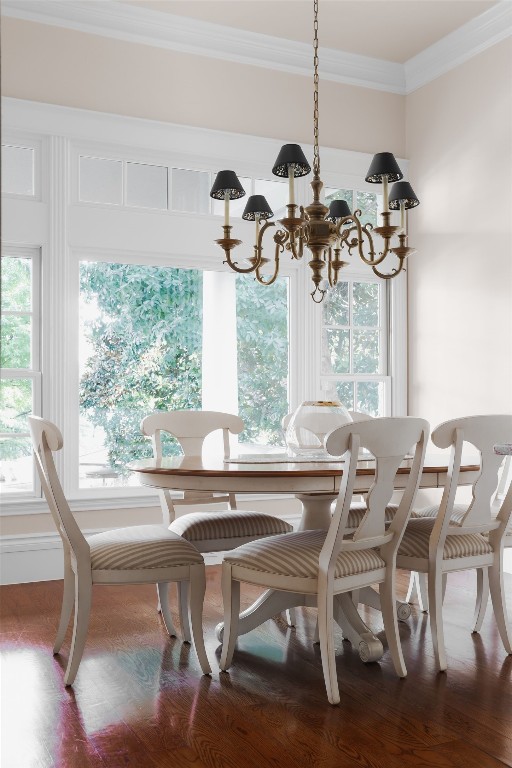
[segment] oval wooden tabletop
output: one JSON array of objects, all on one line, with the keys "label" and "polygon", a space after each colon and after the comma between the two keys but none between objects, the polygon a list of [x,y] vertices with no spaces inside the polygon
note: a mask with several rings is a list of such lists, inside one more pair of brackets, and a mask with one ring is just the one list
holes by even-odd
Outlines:
[{"label": "oval wooden tabletop", "polygon": [[[228,462],[214,457],[192,457],[178,456],[159,459],[149,458],[130,462],[127,467],[132,471],[144,474],[177,476],[227,477],[232,476],[253,478],[258,477],[330,477],[342,474],[344,461],[310,463],[306,462],[250,463],[245,459],[239,464],[233,459]],[[447,456],[432,455],[426,457],[422,473],[446,473],[448,466]],[[371,475],[375,472],[374,460],[360,460],[356,474]],[[472,461],[467,461],[461,467],[461,472],[474,472],[479,470],[479,464]],[[406,459],[397,472],[405,474],[409,472],[413,460]]]}]

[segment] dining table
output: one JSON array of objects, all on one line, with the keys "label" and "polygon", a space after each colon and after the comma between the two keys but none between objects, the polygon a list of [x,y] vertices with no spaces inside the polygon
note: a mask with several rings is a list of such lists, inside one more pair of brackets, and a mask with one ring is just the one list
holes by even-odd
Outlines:
[{"label": "dining table", "polygon": [[[328,529],[331,519],[331,507],[338,494],[343,473],[343,460],[306,460],[296,457],[256,454],[225,459],[214,456],[177,456],[143,459],[130,462],[128,466],[142,485],[156,489],[170,489],[176,491],[216,492],[246,494],[294,495],[301,503],[302,513],[298,530]],[[363,621],[350,595],[337,595],[334,602],[334,617],[345,639],[350,641],[364,661],[377,661],[383,654],[383,646],[379,638]],[[240,614],[238,629],[239,636],[252,630],[271,618],[289,609],[301,606],[316,607],[315,597],[296,593],[268,590],[247,609]],[[449,466],[447,455],[427,455],[420,478],[420,489],[444,488]],[[364,457],[358,463],[354,494],[366,494],[370,489],[375,473],[375,459]],[[479,462],[464,460],[459,477],[459,485],[472,485],[480,471]],[[395,490],[399,491],[405,487],[413,460],[405,458],[398,470],[395,479]],[[359,593],[358,601],[374,608],[380,609],[379,593],[372,588],[366,588]],[[410,604],[398,602],[397,612],[399,620],[406,620],[411,614]],[[216,626],[216,637],[222,642],[223,626],[222,622]]]}]

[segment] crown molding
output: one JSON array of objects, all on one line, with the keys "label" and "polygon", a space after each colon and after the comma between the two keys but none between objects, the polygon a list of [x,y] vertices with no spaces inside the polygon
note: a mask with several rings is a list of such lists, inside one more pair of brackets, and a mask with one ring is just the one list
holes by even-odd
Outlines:
[{"label": "crown molding", "polygon": [[[19,0],[2,0],[2,15],[175,51],[311,77],[311,45],[243,30],[235,30],[229,27],[107,0]],[[402,64],[326,48],[320,50],[320,75],[325,80],[403,95],[410,93],[512,34],[512,0],[502,0],[493,7]]]},{"label": "crown molding", "polygon": [[406,93],[411,93],[499,42],[512,35],[512,2],[508,0],[503,0],[484,13],[480,15],[426,49],[405,63],[405,71]]},{"label": "crown molding", "polygon": [[[2,15],[32,21],[180,52],[198,55],[302,75],[310,77],[312,69],[312,52],[311,45],[215,24],[120,3],[110,0],[44,0],[2,0]],[[402,65],[395,63],[322,47],[320,57],[320,71],[322,78],[331,81],[400,94],[405,94],[405,79]]]}]

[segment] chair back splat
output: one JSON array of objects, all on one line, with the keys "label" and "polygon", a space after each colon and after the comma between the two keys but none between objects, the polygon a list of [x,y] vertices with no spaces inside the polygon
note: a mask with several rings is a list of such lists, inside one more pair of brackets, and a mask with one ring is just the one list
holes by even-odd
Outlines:
[{"label": "chair back splat", "polygon": [[[328,558],[331,568],[342,546],[354,550],[387,545],[386,554],[392,557],[396,554],[401,536],[411,511],[411,505],[418,488],[429,432],[429,425],[425,420],[412,417],[403,417],[398,420],[392,417],[360,421],[340,427],[328,436],[326,442],[327,451],[334,455],[345,455],[345,469],[340,490],[333,517],[322,553],[321,564]],[[376,462],[375,479],[367,495],[367,511],[352,536],[352,540],[349,544],[343,539],[349,533],[347,523],[350,509],[360,448],[364,448],[374,456]],[[391,524],[386,528],[386,510],[394,490],[394,482],[397,471],[412,446],[416,447],[406,487]]]},{"label": "chair back splat", "polygon": [[63,540],[64,547],[68,546],[76,559],[85,557],[89,559],[89,546],[78,525],[70,509],[58,477],[52,453],[63,449],[63,439],[60,431],[55,424],[45,419],[34,417],[29,417],[29,426],[33,447],[35,461],[43,492],[57,529]]}]

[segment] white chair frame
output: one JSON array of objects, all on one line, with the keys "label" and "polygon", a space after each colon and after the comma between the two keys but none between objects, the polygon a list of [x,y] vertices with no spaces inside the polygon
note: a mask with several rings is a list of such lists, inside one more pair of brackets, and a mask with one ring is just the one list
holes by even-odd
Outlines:
[{"label": "white chair frame", "polygon": [[[427,574],[429,614],[436,663],[439,670],[443,671],[447,669],[442,612],[442,607],[447,573],[461,570],[476,569],[478,578],[478,595],[475,619],[477,625],[482,608],[481,603],[488,583],[499,633],[507,653],[512,654],[512,637],[508,622],[503,582],[503,550],[506,533],[512,511],[512,483],[496,515],[492,515],[492,500],[498,485],[498,472],[504,458],[493,453],[493,444],[500,442],[505,442],[512,432],[512,415],[487,415],[461,418],[442,423],[432,432],[431,441],[439,448],[451,448],[451,453],[447,479],[439,509],[430,537],[428,558],[414,558],[398,553],[397,566],[420,574]],[[481,470],[473,486],[472,501],[460,523],[452,522],[452,517],[464,442],[470,442],[480,453]],[[474,534],[487,534],[492,549],[491,553],[447,559],[442,557],[447,537]]]},{"label": "white chair frame", "polygon": [[[168,606],[167,585],[170,581],[189,585],[189,622],[186,626],[191,626],[195,648],[203,674],[210,674],[211,670],[205,650],[202,626],[202,610],[206,583],[204,562],[161,568],[96,570],[92,569],[90,546],[76,522],[65,497],[56,471],[52,453],[63,448],[62,434],[53,423],[39,417],[31,416],[28,420],[33,444],[35,461],[45,497],[62,540],[64,553],[64,588],[61,615],[53,651],[56,655],[61,649],[74,607],[74,620],[70,654],[64,677],[65,686],[73,685],[85,646],[92,596],[92,586],[98,584],[135,584],[156,583],[162,608],[163,621],[169,635],[176,635]],[[174,540],[170,538],[169,545],[173,546]],[[184,639],[190,643],[190,634]]]},{"label": "white chair frame", "polygon": [[[401,677],[407,676],[400,643],[395,605],[395,563],[396,553],[412,507],[419,483],[430,426],[426,420],[410,417],[375,419],[348,424],[333,431],[326,439],[327,450],[334,456],[345,456],[344,473],[333,517],[320,554],[316,578],[273,573],[244,566],[244,547],[234,553],[232,563],[228,554],[223,562],[222,583],[224,606],[224,634],[220,665],[224,672],[230,667],[235,649],[240,603],[240,583],[245,582],[269,588],[317,596],[319,633],[322,664],[328,699],[331,704],[337,704],[340,700],[336,671],[333,626],[335,596],[342,600],[343,610],[350,612],[356,610],[349,592],[377,583],[381,585],[382,612],[389,648],[397,674]],[[354,534],[347,540],[347,522],[354,486],[360,446],[365,447],[376,457],[377,467],[374,484],[368,494],[368,511]],[[344,553],[368,551],[378,549],[384,565],[373,570],[341,577],[334,577],[338,556]],[[385,508],[393,492],[393,483],[398,467],[413,444],[415,451],[408,482],[394,518],[388,527],[385,523]],[[255,543],[263,554],[266,546],[274,546],[279,537]],[[318,531],[288,534],[303,537]]]}]

